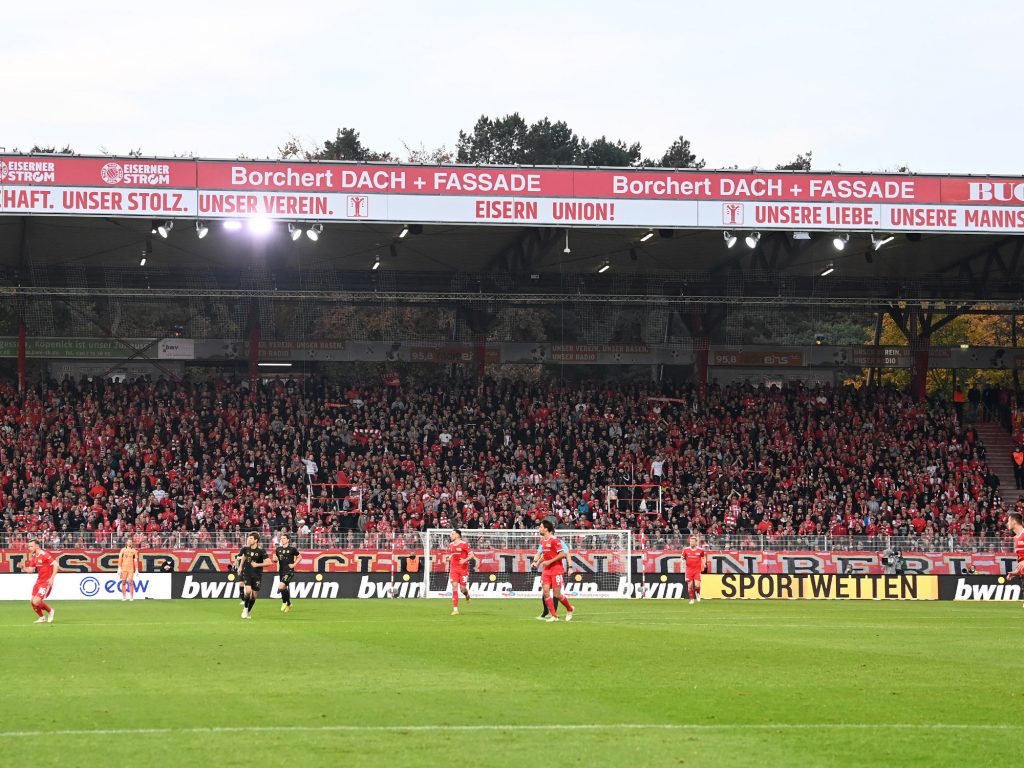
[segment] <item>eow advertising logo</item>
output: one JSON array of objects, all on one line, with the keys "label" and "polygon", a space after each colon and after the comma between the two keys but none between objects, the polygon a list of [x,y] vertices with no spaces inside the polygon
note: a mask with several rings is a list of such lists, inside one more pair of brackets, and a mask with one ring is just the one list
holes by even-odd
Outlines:
[{"label": "eow advertising logo", "polygon": [[[81,578],[78,586],[80,594],[86,598],[93,598],[119,594],[124,580],[113,578],[107,578],[103,579],[90,575]],[[133,581],[136,597],[144,597],[148,591],[150,583],[148,579],[137,579]]]}]

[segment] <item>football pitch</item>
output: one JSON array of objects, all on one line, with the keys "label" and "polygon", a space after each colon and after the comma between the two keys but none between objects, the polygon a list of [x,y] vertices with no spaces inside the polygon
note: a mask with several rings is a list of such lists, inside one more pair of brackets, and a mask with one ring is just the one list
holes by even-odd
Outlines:
[{"label": "football pitch", "polygon": [[251,621],[241,621],[238,601],[58,603],[55,624],[37,626],[27,603],[0,603],[0,752],[7,766],[299,766],[314,765],[411,766],[463,765],[698,766],[943,766],[1018,762],[1024,740],[1024,687],[1021,675],[1022,604],[797,602],[579,601],[573,623],[542,624],[537,600],[475,600],[456,618],[442,600],[297,601],[292,614],[281,614],[277,600],[260,600]]}]

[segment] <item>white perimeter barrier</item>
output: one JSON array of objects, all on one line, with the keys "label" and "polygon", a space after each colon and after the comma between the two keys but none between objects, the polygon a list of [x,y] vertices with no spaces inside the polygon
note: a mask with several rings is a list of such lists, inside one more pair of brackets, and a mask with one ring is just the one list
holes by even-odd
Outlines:
[{"label": "white perimeter barrier", "polygon": [[[121,596],[121,581],[115,573],[65,573],[57,573],[52,594],[46,599],[55,601],[76,600],[119,600]],[[154,599],[171,600],[172,575],[168,573],[136,574],[134,579],[136,599]],[[32,588],[36,580],[35,574],[0,574],[0,601],[30,601]]]}]

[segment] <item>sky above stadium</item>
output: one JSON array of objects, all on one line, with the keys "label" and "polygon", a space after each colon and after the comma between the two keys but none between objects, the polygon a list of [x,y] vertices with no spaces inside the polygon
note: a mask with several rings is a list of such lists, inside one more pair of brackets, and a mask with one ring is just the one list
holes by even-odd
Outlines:
[{"label": "sky above stadium", "polygon": [[121,154],[273,157],[291,134],[312,146],[333,135],[339,126],[355,127],[368,147],[405,157],[403,146],[448,147],[484,113],[493,117],[518,111],[529,123],[544,116],[565,121],[580,135],[641,142],[645,156],[658,157],[682,133],[711,167],[773,167],[811,149],[816,170],[877,171],[907,166],[914,172],[1024,173],[1018,37],[1024,25],[1024,3],[1012,0],[902,2],[866,0],[856,3],[738,0],[711,3],[578,1],[495,3],[394,1],[270,2],[85,3],[55,0],[44,11],[30,2],[6,5],[0,60],[0,148],[26,150],[34,144],[71,146],[81,154]]}]

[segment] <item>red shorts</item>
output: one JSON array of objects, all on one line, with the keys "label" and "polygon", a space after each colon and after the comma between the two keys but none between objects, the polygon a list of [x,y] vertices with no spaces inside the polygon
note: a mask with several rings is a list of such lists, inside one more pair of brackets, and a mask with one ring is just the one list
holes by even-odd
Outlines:
[{"label": "red shorts", "polygon": [[545,570],[542,574],[542,585],[560,589],[564,583],[564,573],[561,571],[551,571]]},{"label": "red shorts", "polygon": [[33,587],[32,592],[32,597],[37,597],[44,600],[48,597],[52,590],[52,585],[45,582],[39,582],[37,581]]},{"label": "red shorts", "polygon": [[702,575],[700,571],[687,571],[685,575],[685,581],[694,581],[699,582],[701,579],[701,575]]},{"label": "red shorts", "polygon": [[459,572],[451,571],[449,578],[453,586],[466,585],[468,577],[468,571],[457,571]]}]

